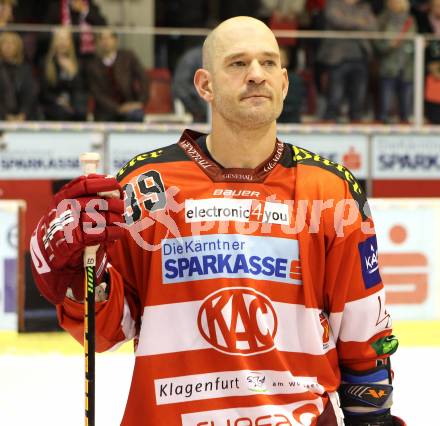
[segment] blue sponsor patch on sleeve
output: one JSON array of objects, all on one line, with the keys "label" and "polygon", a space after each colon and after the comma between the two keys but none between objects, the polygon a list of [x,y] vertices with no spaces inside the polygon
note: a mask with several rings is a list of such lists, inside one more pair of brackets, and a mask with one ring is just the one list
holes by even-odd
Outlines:
[{"label": "blue sponsor patch on sleeve", "polygon": [[381,279],[379,271],[378,256],[378,252],[376,236],[372,236],[365,241],[358,244],[358,246],[361,264],[363,278],[365,286],[368,289],[380,283]]}]

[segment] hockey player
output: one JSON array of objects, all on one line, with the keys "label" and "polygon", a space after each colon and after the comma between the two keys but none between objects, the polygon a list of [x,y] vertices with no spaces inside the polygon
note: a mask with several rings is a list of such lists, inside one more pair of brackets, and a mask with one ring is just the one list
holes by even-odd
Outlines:
[{"label": "hockey player", "polygon": [[[134,338],[136,357],[133,379],[122,425],[246,426],[281,425],[341,425],[384,426],[405,424],[390,414],[393,386],[389,356],[397,349],[397,341],[391,334],[391,320],[384,306],[385,296],[378,268],[376,237],[363,190],[348,170],[305,149],[283,143],[276,137],[276,122],[288,89],[287,71],[281,68],[278,45],[273,34],[262,22],[248,17],[236,17],[221,23],[206,39],[203,51],[203,68],[196,71],[194,81],[199,94],[212,108],[212,129],[208,136],[187,129],[176,144],[136,156],[122,168],[115,179],[99,175],[77,178],[56,194],[52,208],[40,221],[31,239],[34,278],[42,295],[57,306],[59,324],[81,343],[83,331],[83,282],[82,253],[85,246],[100,244],[96,280],[105,291],[96,304],[97,350],[101,352]],[[99,192],[121,189],[121,199],[100,199],[96,211],[86,208]],[[97,224],[91,234],[90,222]]]}]

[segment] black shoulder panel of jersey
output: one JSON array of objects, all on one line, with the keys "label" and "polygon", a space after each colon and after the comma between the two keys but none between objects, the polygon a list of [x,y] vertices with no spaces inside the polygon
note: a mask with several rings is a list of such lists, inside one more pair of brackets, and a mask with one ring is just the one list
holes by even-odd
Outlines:
[{"label": "black shoulder panel of jersey", "polygon": [[296,161],[295,163],[294,158],[292,155],[292,145],[288,143],[284,143],[284,149],[281,157],[279,161],[279,164],[286,168],[291,168],[296,166]]},{"label": "black shoulder panel of jersey", "polygon": [[116,175],[117,180],[120,181],[131,172],[146,164],[161,163],[183,161],[190,161],[189,157],[185,155],[184,151],[176,143],[171,145],[151,151],[137,155],[123,166]]},{"label": "black shoulder panel of jersey", "polygon": [[318,167],[328,171],[336,175],[343,180],[347,182],[352,198],[357,202],[363,221],[371,217],[371,216],[365,192],[351,172],[345,167],[326,158],[300,147],[292,146],[293,152],[293,161],[297,164],[309,165]]}]

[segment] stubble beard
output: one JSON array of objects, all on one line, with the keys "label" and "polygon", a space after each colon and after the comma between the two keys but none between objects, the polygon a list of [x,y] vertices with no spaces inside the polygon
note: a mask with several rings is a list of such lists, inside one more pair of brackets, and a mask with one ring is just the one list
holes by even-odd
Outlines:
[{"label": "stubble beard", "polygon": [[253,129],[266,126],[277,120],[281,113],[283,106],[282,102],[271,103],[270,106],[247,106],[241,103],[237,106],[233,99],[219,95],[213,103],[213,106],[222,117],[227,121],[231,122],[237,126],[249,129]]}]

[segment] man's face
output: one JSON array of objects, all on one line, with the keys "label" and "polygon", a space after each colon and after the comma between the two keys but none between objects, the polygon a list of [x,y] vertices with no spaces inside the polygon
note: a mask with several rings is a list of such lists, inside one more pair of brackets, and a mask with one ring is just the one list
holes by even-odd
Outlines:
[{"label": "man's face", "polygon": [[213,119],[217,113],[224,119],[241,127],[250,128],[257,128],[271,123],[277,119],[282,111],[283,101],[288,85],[286,70],[281,68],[279,50],[277,43],[270,30],[262,25],[244,23],[240,25],[233,25],[222,31],[218,36],[212,61],[211,77],[212,85],[212,99]]},{"label": "man's face", "polygon": [[117,47],[117,41],[116,37],[112,32],[108,31],[104,31],[99,35],[98,42],[98,46],[99,50],[103,55],[107,55],[112,53],[116,51]]}]

